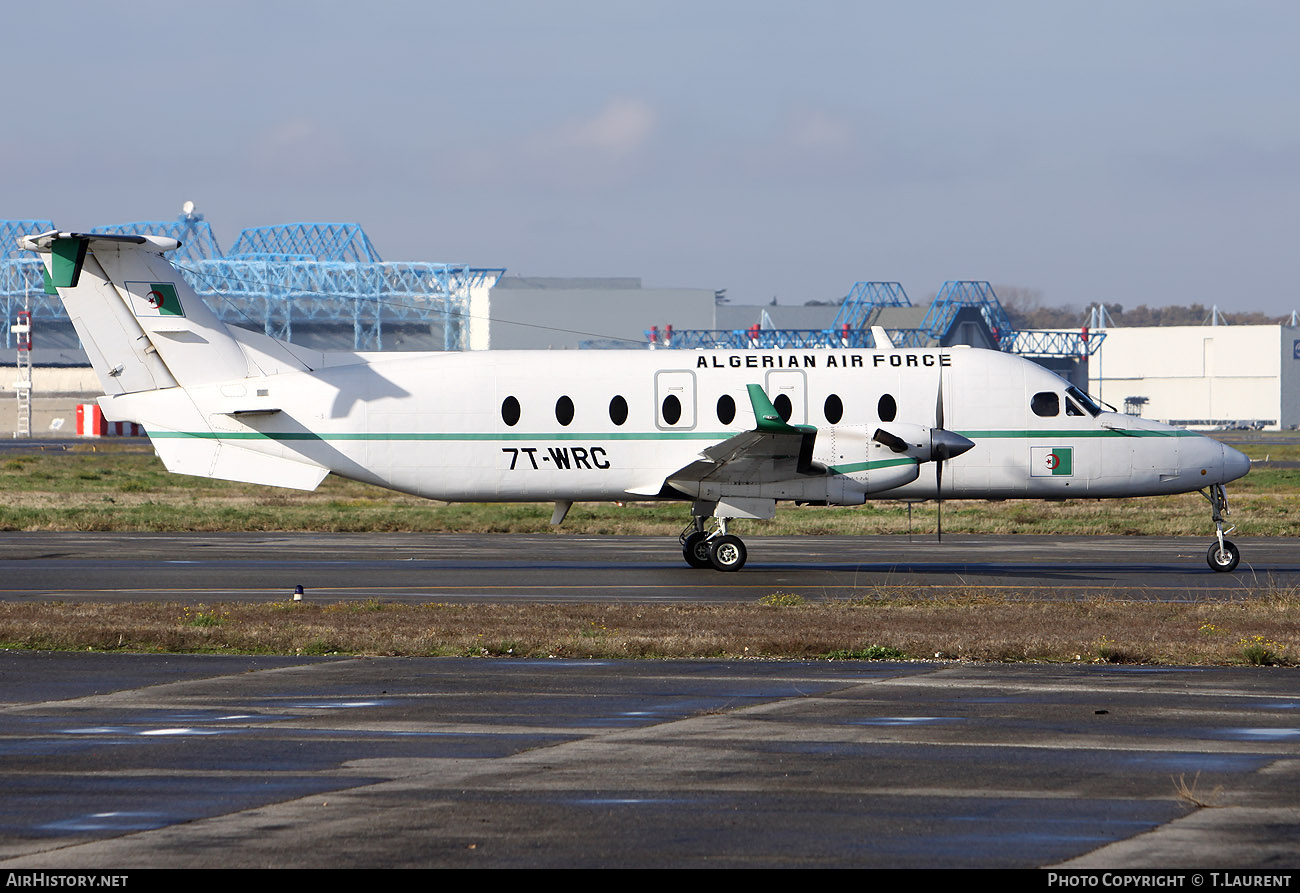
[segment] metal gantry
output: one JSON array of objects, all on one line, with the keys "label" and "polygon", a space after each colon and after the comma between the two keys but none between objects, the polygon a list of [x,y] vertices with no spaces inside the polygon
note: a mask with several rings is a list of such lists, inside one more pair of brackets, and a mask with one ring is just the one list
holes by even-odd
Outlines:
[{"label": "metal gantry", "polygon": [[[441,332],[444,350],[467,348],[470,289],[493,286],[505,269],[422,262],[384,262],[362,228],[356,223],[298,223],[242,229],[230,252],[223,254],[208,223],[190,208],[174,221],[146,221],[95,228],[98,233],[151,233],[174,237],[184,244],[170,257],[196,292],[211,299],[218,316],[228,323],[257,326],[273,337],[292,340],[294,323],[352,324],[355,350],[382,350],[385,325],[420,324]],[[781,329],[758,326],[729,330],[655,330],[646,332],[649,347],[750,349],[754,348],[875,347],[869,327],[883,309],[913,306],[898,282],[862,281],[853,285],[828,329]],[[902,348],[938,344],[962,307],[978,308],[1001,350],[1038,357],[1085,356],[1095,352],[1105,335],[1095,331],[1016,331],[987,281],[946,281],[919,328],[884,327],[892,342]],[[40,262],[16,248],[17,237],[55,229],[50,220],[0,220],[0,302],[3,306],[5,347],[14,348],[14,313],[26,308],[35,320],[66,320],[62,302],[44,293]]]},{"label": "metal gantry", "polygon": [[[876,312],[883,307],[907,307],[912,305],[900,283],[881,281],[860,281],[855,284],[843,301],[831,327],[827,329],[793,329],[765,328],[759,325],[729,330],[673,330],[667,327],[662,333],[656,328],[646,332],[648,346],[687,349],[739,349],[845,347],[874,347],[874,341],[868,327]],[[887,330],[891,336],[904,330]]]},{"label": "metal gantry", "polygon": [[[723,330],[675,330],[659,333],[652,329],[647,335],[649,348],[696,349],[750,349],[838,347],[874,347],[874,341],[869,330],[853,329],[842,331],[829,329],[821,330],[797,329],[763,329],[756,325],[745,329]],[[626,344],[611,345],[626,347]]]},{"label": "metal gantry", "polygon": [[[434,336],[441,332],[443,350],[467,349],[470,290],[494,285],[505,269],[427,262],[384,262],[358,223],[299,223],[244,229],[229,253],[223,254],[208,223],[190,209],[174,221],[146,221],[98,227],[91,231],[106,234],[157,234],[179,239],[183,246],[168,256],[194,290],[207,299],[223,322],[258,327],[273,337],[292,340],[294,323],[352,324],[356,350],[383,350],[385,325],[427,325]],[[0,302],[5,310],[5,347],[14,347],[13,314],[28,303],[34,319],[67,320],[61,300],[45,295],[39,260],[16,247],[17,237],[54,229],[52,221],[0,221],[0,244],[6,247],[0,258]]]},{"label": "metal gantry", "polygon": [[19,259],[26,258],[31,255],[18,247],[18,240],[22,237],[34,234],[48,232],[55,228],[52,221],[43,219],[17,219],[13,220],[0,220],[0,259]]},{"label": "metal gantry", "polygon": [[1085,329],[1076,330],[1047,330],[1017,331],[1010,346],[1003,349],[1019,355],[1029,357],[1056,357],[1089,356],[1096,352],[1106,337],[1106,332],[1091,332]]},{"label": "metal gantry", "polygon": [[198,294],[214,299],[209,302],[221,320],[238,325],[255,325],[274,338],[293,341],[293,323],[352,323],[355,350],[382,350],[384,324],[422,324],[441,329],[445,351],[465,349],[470,289],[495,283],[505,269],[476,268],[465,265],[412,262],[363,263],[249,255],[206,260],[181,269]]},{"label": "metal gantry", "polygon": [[[870,328],[882,309],[913,306],[899,282],[861,281],[852,286],[829,329],[771,329],[759,325],[729,330],[674,330],[667,326],[662,332],[656,327],[646,332],[648,347],[687,349],[743,349],[832,347],[867,348],[876,347]],[[1099,347],[1105,333],[1089,333],[1087,328],[1068,331],[1017,331],[987,281],[953,280],[944,283],[918,328],[883,327],[895,348],[917,348],[941,344],[961,309],[971,307],[980,313],[1000,350],[1035,357],[1089,356]]]},{"label": "metal gantry", "polygon": [[880,308],[889,307],[908,307],[913,306],[901,284],[893,281],[860,281],[855,283],[843,302],[830,328],[834,330],[853,329],[864,329],[870,324],[871,319]]},{"label": "metal gantry", "polygon": [[351,223],[293,223],[287,224],[243,229],[229,252],[229,256],[254,255],[284,255],[314,258],[318,260],[360,263],[377,263],[383,260],[359,224]]},{"label": "metal gantry", "polygon": [[995,342],[1001,350],[1007,350],[1015,339],[1015,329],[988,281],[951,280],[944,283],[921,323],[921,328],[933,338],[940,339],[947,333],[958,312],[965,307],[972,307],[979,311],[989,328]]},{"label": "metal gantry", "polygon": [[41,263],[35,256],[14,258],[0,258],[0,304],[3,308],[4,348],[11,349],[16,346],[16,334],[13,330],[17,312],[29,311],[33,319],[42,321],[67,319],[66,313],[58,297],[45,294]]}]

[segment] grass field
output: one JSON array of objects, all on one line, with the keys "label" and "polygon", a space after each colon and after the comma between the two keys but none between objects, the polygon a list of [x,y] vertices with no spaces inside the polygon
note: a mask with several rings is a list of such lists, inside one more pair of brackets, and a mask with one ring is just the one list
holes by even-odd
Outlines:
[{"label": "grass field", "polygon": [[[1293,665],[1300,660],[1300,593],[1263,581],[1228,602],[1169,603],[1123,601],[1096,594],[1071,601],[1026,599],[1025,593],[945,593],[941,598],[885,586],[852,601],[809,603],[796,592],[772,592],[754,604],[734,606],[538,605],[404,605],[379,603],[225,605],[0,603],[0,648],[303,654],[446,655],[614,658],[960,659],[1006,661]],[[549,527],[549,504],[450,505],[397,495],[370,486],[329,478],[316,492],[305,493],[167,474],[149,448],[103,443],[71,449],[7,453],[0,460],[0,529],[28,531],[369,531],[640,534],[676,536],[688,518],[683,502],[575,506],[561,529]],[[946,502],[943,528],[950,533],[1211,535],[1208,506],[1199,494],[1131,500]],[[861,534],[933,531],[935,508],[880,502],[857,508],[784,508],[773,521],[736,524],[741,534]],[[1234,522],[1245,536],[1300,535],[1300,469],[1262,465],[1230,487]],[[1300,461],[1300,442],[1236,444],[1254,458],[1286,463]]]},{"label": "grass field", "polygon": [[[13,454],[0,458],[0,530],[157,531],[372,531],[677,535],[689,519],[685,502],[575,505],[561,529],[549,526],[550,504],[449,504],[403,496],[379,488],[330,477],[313,493],[168,474],[149,448],[101,444],[66,450]],[[1024,534],[1207,535],[1212,532],[1207,501],[1195,494],[1127,500],[1009,500],[1000,502],[949,500],[943,506],[944,531],[952,533]],[[935,504],[907,505],[876,501],[860,507],[783,507],[772,521],[737,522],[735,529],[742,535],[926,533],[935,529]],[[1262,466],[1229,487],[1233,521],[1245,536],[1300,535],[1300,469]],[[1300,444],[1244,446],[1253,457],[1299,454]]]},{"label": "grass field", "polygon": [[925,659],[1188,665],[1294,665],[1300,656],[1299,592],[1267,589],[1248,599],[1194,603],[1136,602],[1093,596],[1069,602],[1028,600],[986,592],[921,598],[904,589],[882,588],[865,597],[839,602],[807,602],[795,592],[777,592],[744,606],[446,604],[408,605],[379,602],[234,604],[230,605],[0,603],[0,647],[50,650],[435,656],[488,656],[627,659],[634,658]]}]

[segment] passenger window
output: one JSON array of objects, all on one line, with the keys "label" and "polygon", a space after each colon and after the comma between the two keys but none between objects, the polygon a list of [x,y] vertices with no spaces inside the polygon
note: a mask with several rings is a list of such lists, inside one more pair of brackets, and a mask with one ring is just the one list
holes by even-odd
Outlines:
[{"label": "passenger window", "polygon": [[789,422],[793,412],[793,407],[789,396],[783,393],[778,395],[773,403],[774,408],[775,408],[783,421]]},{"label": "passenger window", "polygon": [[615,425],[619,425],[628,420],[628,401],[616,395],[614,399],[610,400],[610,419]]},{"label": "passenger window", "polygon": [[662,405],[662,415],[664,422],[668,425],[674,425],[680,420],[682,413],[682,407],[679,399],[676,395],[670,394],[664,398]]},{"label": "passenger window", "polygon": [[518,400],[513,396],[508,396],[503,402],[501,408],[501,416],[504,423],[508,426],[514,427],[519,421],[521,413],[521,408]]},{"label": "passenger window", "polygon": [[572,422],[574,415],[574,405],[571,399],[567,396],[562,396],[556,401],[555,412],[556,418],[560,425],[567,426]]},{"label": "passenger window", "polygon": [[890,394],[885,394],[879,399],[878,406],[878,417],[880,421],[887,422],[894,421],[897,413],[897,405],[895,400]]},{"label": "passenger window", "polygon": [[1055,417],[1059,415],[1060,409],[1060,398],[1056,392],[1039,392],[1032,397],[1031,408],[1035,415],[1042,417]]},{"label": "passenger window", "polygon": [[841,399],[835,394],[830,394],[826,399],[824,405],[824,416],[829,424],[836,424],[843,418],[843,405]]},{"label": "passenger window", "polygon": [[725,394],[717,400],[717,415],[719,422],[725,425],[729,425],[734,421],[736,413],[736,405],[732,396]]}]

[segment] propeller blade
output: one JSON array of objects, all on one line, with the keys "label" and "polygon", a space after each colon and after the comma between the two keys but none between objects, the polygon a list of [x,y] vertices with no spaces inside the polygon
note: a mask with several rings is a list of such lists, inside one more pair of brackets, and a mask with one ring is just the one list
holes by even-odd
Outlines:
[{"label": "propeller blade", "polygon": [[[936,430],[932,432],[932,454],[936,460],[936,530],[937,542],[942,542],[942,474],[945,460],[971,448],[975,444],[967,439],[946,430],[944,417],[942,364],[938,368],[938,378],[936,402]],[[954,441],[954,437],[970,445],[963,447]]]},{"label": "propeller blade", "polygon": [[936,521],[937,541],[942,542],[942,477],[944,462],[941,460],[935,463],[936,471],[936,496],[937,516]]}]

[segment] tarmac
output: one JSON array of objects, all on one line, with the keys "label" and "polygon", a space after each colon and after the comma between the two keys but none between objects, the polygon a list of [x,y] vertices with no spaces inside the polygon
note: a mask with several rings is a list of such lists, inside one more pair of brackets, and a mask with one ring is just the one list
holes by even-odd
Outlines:
[{"label": "tarmac", "polygon": [[1292,869],[1300,836],[1300,678],[1292,670],[988,665],[949,663],[345,659],[2,652],[0,866],[12,870],[240,867],[995,867]]},{"label": "tarmac", "polygon": [[138,533],[0,532],[0,600],[213,602],[282,600],[300,584],[313,601],[380,600],[408,603],[485,601],[699,603],[751,602],[775,592],[796,593],[811,601],[857,598],[902,587],[915,591],[996,591],[1001,598],[1074,599],[1096,595],[1174,601],[1251,598],[1300,586],[1300,537],[1237,538],[1243,560],[1235,573],[1215,573],[1205,561],[1211,538],[946,535],[941,543],[930,536],[824,536],[746,537],[750,562],[734,574],[688,568],[675,538],[649,536],[281,533]]}]

